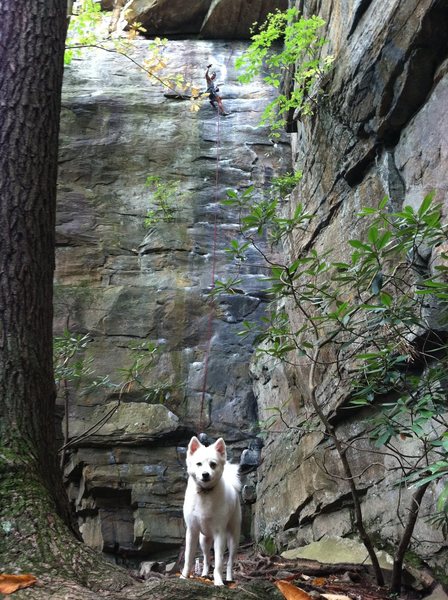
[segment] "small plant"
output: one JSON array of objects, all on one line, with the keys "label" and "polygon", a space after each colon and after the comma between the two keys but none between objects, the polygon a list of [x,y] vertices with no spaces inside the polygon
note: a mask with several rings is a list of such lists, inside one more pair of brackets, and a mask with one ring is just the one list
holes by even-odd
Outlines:
[{"label": "small plant", "polygon": [[85,358],[85,350],[91,340],[90,335],[75,334],[65,330],[62,335],[55,337],[53,346],[55,383],[59,389],[66,382],[79,382],[81,378],[91,373],[91,360]]},{"label": "small plant", "polygon": [[[293,229],[304,228],[312,216],[304,211],[303,205],[299,204],[290,218],[280,215],[280,207],[286,194],[290,192],[303,175],[299,171],[297,173],[275,178],[269,191],[261,200],[255,200],[255,190],[252,185],[240,193],[234,190],[227,190],[227,198],[221,203],[238,209],[241,231],[245,239],[243,244],[233,240],[227,249],[227,253],[240,260],[244,260],[244,254],[247,250],[249,245],[256,245],[254,234],[259,237],[266,235],[271,245],[277,244],[286,238],[291,233]],[[257,250],[261,253],[260,247],[256,246]]]},{"label": "small plant", "polygon": [[[89,334],[85,335],[72,333],[67,330],[62,335],[55,338],[54,347],[55,378],[58,390],[62,390],[62,394],[64,401],[65,417],[64,443],[60,450],[61,454],[61,467],[64,463],[67,448],[92,435],[107,422],[119,408],[123,394],[137,393],[140,400],[150,403],[164,403],[178,386],[170,383],[159,382],[155,385],[148,385],[145,378],[155,366],[155,362],[160,352],[160,347],[152,342],[130,343],[128,347],[130,359],[129,366],[117,370],[117,375],[114,379],[109,374],[99,378],[95,373],[93,357],[86,357],[86,350],[92,339]],[[69,412],[70,390],[74,387],[80,395],[87,395],[93,392],[111,395],[117,398],[116,404],[96,423],[91,424],[85,432],[69,440]]]},{"label": "small plant", "polygon": [[148,176],[145,185],[150,188],[152,195],[152,207],[147,212],[144,222],[145,229],[161,222],[168,223],[175,221],[175,215],[179,205],[179,201],[183,196],[180,192],[180,184],[178,181],[170,182],[163,182],[159,176]]},{"label": "small plant", "polygon": [[[267,70],[264,80],[279,92],[277,96],[265,109],[262,116],[262,123],[270,125],[273,137],[278,138],[289,113],[294,112],[299,116],[312,115],[319,92],[319,85],[323,77],[330,69],[334,60],[332,56],[321,57],[322,48],[326,42],[324,38],[318,36],[318,32],[325,24],[324,20],[317,16],[313,16],[307,19],[299,15],[297,9],[292,8],[284,12],[278,10],[268,15],[266,21],[261,25],[256,33],[252,30],[251,44],[246,52],[236,60],[235,65],[244,72],[238,78],[241,83],[248,83]],[[290,78],[293,88],[291,92],[284,93],[281,86],[286,77]],[[279,42],[283,42],[282,50],[279,49]]]},{"label": "small plant", "polygon": [[90,46],[96,44],[98,39],[107,35],[101,10],[101,5],[93,0],[82,0],[79,4],[76,14],[71,15],[66,40],[66,48],[64,58],[64,63],[68,66],[74,58],[80,57],[82,47]]},{"label": "small plant", "polygon": [[270,537],[266,537],[261,540],[259,544],[264,554],[271,556],[275,555],[277,551],[277,547],[275,541]]},{"label": "small plant", "polygon": [[282,199],[291,192],[298,184],[301,180],[303,176],[302,171],[297,171],[292,173],[288,172],[283,175],[273,178],[271,182],[271,187],[272,185],[274,195],[279,195],[281,199]]},{"label": "small plant", "polygon": [[119,369],[122,379],[120,386],[120,394],[129,393],[134,390],[138,391],[141,396],[146,402],[153,403],[163,403],[168,398],[175,387],[174,385],[160,382],[156,385],[148,385],[144,380],[144,376],[150,372],[155,366],[155,362],[160,352],[160,346],[152,342],[144,342],[129,345],[130,350],[131,364],[125,368]]},{"label": "small plant", "polygon": [[58,392],[62,395],[64,403],[65,424],[64,433],[64,448],[61,454],[60,461],[61,467],[64,463],[65,457],[65,445],[67,444],[69,435],[69,424],[68,420],[70,396],[70,386],[79,387],[82,379],[91,374],[91,359],[85,359],[85,351],[90,341],[89,335],[73,334],[67,328],[61,336],[55,337],[53,343],[53,349],[54,371],[55,381]]}]

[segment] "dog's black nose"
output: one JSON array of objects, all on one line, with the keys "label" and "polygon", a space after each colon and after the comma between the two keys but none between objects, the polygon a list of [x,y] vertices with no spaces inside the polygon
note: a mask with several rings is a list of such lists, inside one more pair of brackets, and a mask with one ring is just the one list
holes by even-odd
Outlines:
[{"label": "dog's black nose", "polygon": [[206,472],[205,471],[202,475],[202,480],[205,481],[209,481],[210,479],[210,474]]}]

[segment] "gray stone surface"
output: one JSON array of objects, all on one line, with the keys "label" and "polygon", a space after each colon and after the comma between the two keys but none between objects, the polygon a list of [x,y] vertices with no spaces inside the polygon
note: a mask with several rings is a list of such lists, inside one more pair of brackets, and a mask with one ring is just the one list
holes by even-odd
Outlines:
[{"label": "gray stone surface", "polygon": [[[307,15],[317,12],[327,21],[328,52],[335,55],[334,69],[327,79],[315,116],[297,123],[297,133],[291,136],[295,166],[305,173],[286,210],[291,215],[299,201],[315,216],[308,233],[298,232],[287,250],[296,258],[306,246],[320,251],[331,250],[343,260],[343,245],[361,233],[357,212],[363,206],[373,205],[389,194],[393,208],[400,208],[405,202],[417,207],[432,189],[447,215],[446,157],[448,152],[445,112],[448,105],[447,44],[443,31],[448,21],[446,3],[435,0],[374,0],[370,2],[296,2],[297,7]],[[313,411],[309,404],[308,378],[311,364],[302,357],[291,356],[291,365],[280,365],[271,359],[262,359],[253,364],[254,389],[261,421],[273,416],[272,408],[280,409],[263,448],[255,508],[255,530],[257,538],[269,537],[290,547],[319,540],[328,533],[341,536],[357,535],[347,482],[331,444],[320,431],[312,422]],[[379,543],[396,549],[407,516],[412,490],[398,487],[397,462],[392,453],[383,455],[364,440],[355,443],[349,456],[358,487],[362,490],[362,507],[367,526]],[[337,410],[347,400],[348,386],[343,384],[332,366],[333,355],[328,351],[322,357],[325,364],[317,372],[317,397],[325,413],[337,417],[338,433],[342,439],[351,441],[361,434],[363,413],[349,418],[346,411]],[[441,573],[447,571],[448,549],[440,530],[430,526],[426,517],[435,512],[435,501],[440,490],[440,486],[430,489],[425,496],[411,549]],[[440,307],[429,307],[428,325],[440,328]],[[396,442],[408,457],[418,449],[409,439]],[[291,309],[290,316],[294,328],[299,329],[303,321],[300,311]],[[431,258],[431,264],[441,264],[440,249]],[[434,540],[431,549],[425,540]]]},{"label": "gray stone surface", "polygon": [[160,404],[149,404],[142,402],[132,402],[122,403],[110,402],[97,407],[92,411],[88,411],[88,419],[83,419],[80,411],[69,416],[69,425],[70,435],[74,438],[82,435],[88,428],[91,423],[103,423],[88,437],[87,444],[106,445],[117,443],[130,444],[149,443],[179,430],[179,418],[164,406]]},{"label": "gray stone surface", "polygon": [[[182,0],[128,0],[121,11],[120,27],[125,29],[136,22],[141,23],[146,30],[145,35],[149,35],[200,34],[203,38],[236,40],[249,38],[251,29],[255,22],[262,24],[268,13],[277,9],[285,10],[288,4],[287,0],[190,0],[186,2]],[[103,2],[103,8],[111,10],[111,4]]]},{"label": "gray stone surface", "polygon": [[135,22],[141,23],[145,28],[149,35],[160,35],[197,33],[200,29],[204,18],[210,6],[211,0],[190,0],[186,2],[183,0],[129,0],[125,5],[122,12],[124,18],[131,24]]},{"label": "gray stone surface", "polygon": [[432,593],[427,596],[426,595],[426,600],[448,600],[448,595],[444,590],[441,585],[437,585],[439,586],[436,586]]},{"label": "gray stone surface", "polygon": [[265,21],[267,14],[276,10],[285,10],[288,6],[288,0],[212,0],[209,10],[203,22],[200,33],[203,37],[208,38],[244,39],[249,37],[250,30],[256,23],[261,24]]},{"label": "gray stone surface", "polygon": [[[180,510],[185,483],[183,467],[184,447],[189,435],[210,421],[210,436],[225,435],[237,462],[259,420],[273,423],[261,455],[256,495],[248,485],[256,539],[273,540],[278,547],[294,548],[318,541],[325,536],[356,536],[349,490],[333,448],[315,422],[308,401],[309,363],[302,358],[286,366],[266,358],[252,363],[248,374],[253,340],[242,341],[236,334],[242,319],[259,319],[263,312],[265,295],[254,257],[240,269],[242,296],[225,296],[215,302],[205,400],[202,395],[211,303],[207,295],[214,269],[220,279],[234,272],[225,260],[225,246],[237,232],[237,214],[218,203],[226,187],[246,187],[251,180],[262,186],[290,165],[284,143],[274,148],[257,122],[269,92],[258,82],[244,88],[236,84],[232,61],[246,46],[234,42],[176,42],[168,44],[170,70],[183,73],[202,88],[204,66],[211,61],[218,72],[225,105],[232,114],[219,122],[206,102],[197,113],[191,113],[187,102],[169,100],[140,73],[120,59],[94,53],[83,63],[76,62],[66,72],[60,172],[56,331],[68,324],[74,330],[93,334],[89,348],[97,373],[119,384],[118,368],[129,367],[132,341],[157,340],[163,349],[152,370],[143,376],[145,386],[170,385],[164,404],[180,421],[158,440],[146,433],[145,442],[131,431],[120,440],[116,426],[113,444],[100,447],[84,442],[72,449],[66,468],[70,495],[77,508],[84,538],[95,548],[145,555],[182,541]],[[293,160],[305,175],[286,206],[292,212],[300,201],[316,216],[308,233],[294,236],[288,249],[296,257],[305,246],[340,252],[347,240],[361,234],[357,211],[389,194],[395,209],[407,202],[417,207],[427,192],[434,190],[446,213],[448,135],[446,131],[447,81],[447,9],[444,0],[351,0],[343,2],[298,1],[295,5],[307,15],[319,12],[327,22],[328,51],[337,57],[314,117],[297,123],[297,133],[292,136]],[[395,457],[380,455],[363,439],[349,455],[363,495],[363,511],[367,525],[380,543],[396,547],[409,506],[410,490],[403,489],[399,504]],[[151,173],[181,181],[181,191],[174,223],[145,230],[142,224],[151,196],[143,181]],[[358,414],[354,419],[337,409],[346,401],[348,386],[336,385],[329,352],[326,365],[318,371],[318,398],[327,415],[338,415],[338,434],[352,441],[364,431]],[[240,4],[231,0],[212,1],[201,34],[224,37],[239,29],[242,12],[250,17],[249,5],[263,7],[263,1]],[[446,573],[448,550],[440,530],[420,519],[411,550],[442,573]],[[117,391],[94,391],[71,398],[70,419],[77,428],[117,398]],[[422,508],[423,517],[431,515],[441,486],[427,492]],[[130,404],[143,401],[141,390],[128,388],[122,400]],[[428,307],[428,323],[440,325],[439,306]],[[430,269],[444,261],[439,251],[430,256]],[[292,310],[291,321],[299,329],[302,315]],[[142,59],[145,45],[136,43],[135,58]],[[213,258],[215,218],[218,228],[215,262]],[[174,12],[166,28],[179,27]],[[415,448],[403,439],[403,449],[410,454]],[[218,187],[215,183],[217,156],[220,166]]]},{"label": "gray stone surface", "polygon": [[[289,550],[282,553],[283,557],[291,560],[303,558],[313,560],[317,560],[324,563],[331,564],[343,563],[352,564],[372,564],[364,546],[357,541],[333,536],[326,536],[320,540],[294,550]],[[378,557],[381,568],[391,570],[393,563],[392,557],[383,552],[379,552]]]},{"label": "gray stone surface", "polygon": [[[195,113],[188,102],[166,98],[163,86],[151,84],[147,76],[125,58],[103,51],[86,51],[85,58],[75,60],[65,71],[59,174],[55,330],[58,335],[67,327],[74,332],[89,333],[90,341],[84,355],[91,360],[92,377],[108,379],[108,387],[86,388],[87,380],[81,383],[82,394],[71,388],[68,425],[70,446],[66,469],[69,492],[78,514],[84,539],[97,549],[142,557],[183,542],[181,509],[184,489],[184,461],[175,448],[186,444],[191,434],[205,428],[212,438],[223,435],[233,451],[233,461],[238,462],[241,451],[249,445],[257,417],[249,370],[253,339],[239,337],[242,319],[258,320],[264,312],[265,275],[258,272],[254,257],[240,268],[240,295],[224,295],[213,302],[208,293],[214,280],[235,275],[234,266],[228,260],[225,248],[238,233],[238,215],[220,203],[228,187],[244,189],[253,181],[261,190],[273,175],[287,171],[290,161],[288,144],[271,145],[267,130],[259,126],[260,113],[273,91],[260,82],[245,86],[237,84],[233,61],[246,46],[245,42],[171,41],[166,49],[167,73],[180,73],[201,89],[205,88],[204,71],[210,61],[217,71],[228,116],[219,118],[206,100]],[[175,218],[173,223],[156,223],[148,230],[143,223],[151,202],[151,190],[144,184],[148,175],[159,175],[163,181],[177,181],[182,195],[175,199]],[[125,385],[133,360],[132,346],[150,341],[161,348],[151,369],[138,373],[139,382]],[[147,41],[133,44],[132,57],[137,61],[145,60]],[[103,421],[85,437],[81,435]],[[152,400],[145,399],[149,389]]]}]

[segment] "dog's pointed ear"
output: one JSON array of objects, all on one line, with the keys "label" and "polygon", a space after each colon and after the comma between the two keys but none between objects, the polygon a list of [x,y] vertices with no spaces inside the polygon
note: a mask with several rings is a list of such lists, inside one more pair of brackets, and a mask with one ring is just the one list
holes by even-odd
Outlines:
[{"label": "dog's pointed ear", "polygon": [[201,443],[196,436],[193,436],[190,441],[188,447],[188,454],[191,455],[195,453],[202,445]]},{"label": "dog's pointed ear", "polygon": [[215,443],[214,445],[217,452],[222,455],[225,460],[226,458],[226,445],[224,440],[222,439],[224,438],[219,438]]}]

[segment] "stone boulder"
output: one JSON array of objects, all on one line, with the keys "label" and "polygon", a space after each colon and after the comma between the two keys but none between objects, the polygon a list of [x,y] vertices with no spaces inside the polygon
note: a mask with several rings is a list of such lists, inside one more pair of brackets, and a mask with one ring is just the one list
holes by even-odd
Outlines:
[{"label": "stone boulder", "polygon": [[[200,34],[203,38],[224,39],[249,39],[250,31],[255,22],[262,23],[265,19],[268,13],[277,9],[285,10],[288,4],[287,0],[191,0],[187,3],[182,0],[129,0],[122,9],[121,15],[122,27],[128,27],[136,22],[141,23],[146,30],[145,35],[151,36],[156,35],[177,35]],[[110,7],[110,3],[104,6]]]},{"label": "stone boulder", "polygon": [[266,18],[267,14],[276,10],[286,10],[288,4],[287,0],[213,0],[201,28],[200,33],[205,38],[246,39],[250,36],[250,30],[255,23],[262,24]]},{"label": "stone boulder", "polygon": [[147,31],[147,35],[165,35],[180,34],[184,35],[198,32],[210,6],[211,0],[190,0],[186,3],[185,0],[131,0],[125,4],[122,12],[123,18],[130,24],[137,22],[141,23]]},{"label": "stone boulder", "polygon": [[119,442],[123,444],[131,444],[150,443],[162,438],[171,437],[175,434],[179,435],[179,431],[183,432],[178,417],[164,406],[160,404],[148,404],[144,402],[122,402],[114,401],[97,407],[88,413],[89,419],[87,423],[79,411],[74,415],[69,416],[69,429],[71,438],[79,438],[92,425],[97,424],[94,431],[89,434],[88,445],[96,445],[113,444]]},{"label": "stone boulder", "polygon": [[182,543],[184,536],[182,505],[186,482],[186,473],[176,447],[160,447],[148,444],[140,446],[109,445],[107,449],[99,448],[80,448],[73,452],[66,468],[69,496],[76,510],[84,542],[98,550],[120,555],[127,554],[147,556],[164,549],[177,547]]}]

